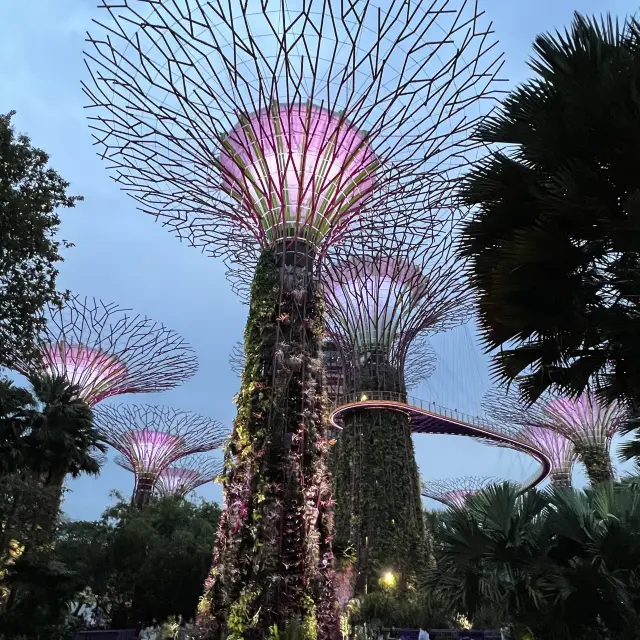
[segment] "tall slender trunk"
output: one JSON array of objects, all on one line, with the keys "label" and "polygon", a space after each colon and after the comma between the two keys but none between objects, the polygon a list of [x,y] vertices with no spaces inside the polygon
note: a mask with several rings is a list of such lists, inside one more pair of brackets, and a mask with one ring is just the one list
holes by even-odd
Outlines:
[{"label": "tall slender trunk", "polygon": [[275,625],[281,631],[294,623],[302,625],[305,640],[330,639],[337,636],[331,569],[331,547],[330,482],[326,468],[326,442],[321,374],[320,341],[323,330],[321,299],[306,264],[266,250],[258,262],[252,287],[249,317],[245,333],[245,368],[237,403],[238,413],[226,459],[225,502],[214,553],[213,565],[199,611],[199,624],[206,638],[247,639],[268,638]]}]

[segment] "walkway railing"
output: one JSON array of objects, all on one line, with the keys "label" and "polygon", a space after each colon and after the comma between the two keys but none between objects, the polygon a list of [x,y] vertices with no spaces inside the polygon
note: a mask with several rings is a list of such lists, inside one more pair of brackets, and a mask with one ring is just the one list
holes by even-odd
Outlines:
[{"label": "walkway railing", "polygon": [[394,402],[411,405],[417,408],[458,422],[467,424],[492,431],[496,430],[489,422],[477,416],[450,409],[434,402],[427,402],[415,397],[397,392],[379,391],[367,391],[347,394],[338,398],[334,404],[333,409],[334,410],[343,405],[360,402],[370,401],[374,402],[379,401]]},{"label": "walkway railing", "polygon": [[524,491],[538,484],[546,478],[551,467],[551,461],[545,454],[530,443],[525,441],[518,437],[518,430],[505,428],[502,429],[479,417],[444,407],[433,402],[426,402],[418,398],[397,392],[379,391],[365,391],[347,394],[337,398],[331,409],[333,413],[346,405],[361,403],[392,402],[411,406],[439,417],[443,417],[458,423],[475,427],[493,435],[504,442],[504,446],[521,451],[536,459],[541,464],[541,469],[521,485]]}]

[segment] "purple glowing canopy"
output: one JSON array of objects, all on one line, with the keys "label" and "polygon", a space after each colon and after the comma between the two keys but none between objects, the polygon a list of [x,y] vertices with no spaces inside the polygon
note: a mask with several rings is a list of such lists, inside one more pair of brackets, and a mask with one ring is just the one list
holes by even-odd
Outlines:
[{"label": "purple glowing canopy", "polygon": [[570,477],[571,471],[576,458],[574,446],[572,442],[560,433],[545,427],[532,425],[525,428],[519,435],[525,441],[535,446],[548,456],[552,464],[552,468],[550,474],[552,477],[561,475]]},{"label": "purple glowing canopy", "polygon": [[93,349],[84,345],[70,345],[63,342],[46,345],[41,348],[42,368],[47,375],[64,377],[70,384],[78,387],[80,397],[90,405],[94,405],[112,394],[111,389],[127,379],[127,368],[115,355],[109,354],[99,349]]},{"label": "purple glowing canopy", "polygon": [[184,450],[184,442],[181,436],[144,429],[137,431],[131,431],[123,435],[129,446],[129,453],[127,457],[132,464],[133,471],[138,475],[146,475],[150,473],[154,473],[176,458],[178,454]]},{"label": "purple glowing canopy", "polygon": [[218,421],[186,411],[155,405],[107,405],[103,404],[94,410],[94,417],[97,428],[101,431],[106,442],[121,454],[116,459],[116,463],[135,474],[137,484],[141,478],[153,484],[164,469],[179,459],[195,454],[211,451],[220,447],[226,438],[227,430]]},{"label": "purple glowing canopy", "polygon": [[375,188],[375,173],[380,163],[368,145],[366,135],[360,132],[342,115],[307,104],[276,104],[242,119],[221,142],[223,150],[216,163],[221,173],[223,190],[238,201],[244,213],[244,225],[257,239],[261,247],[270,246],[281,238],[302,238],[316,247],[327,236],[338,237]]},{"label": "purple glowing canopy", "polygon": [[609,445],[618,428],[627,418],[627,412],[622,406],[615,402],[605,405],[588,392],[576,399],[564,398],[558,398],[548,401],[544,406],[544,412],[548,417],[550,427],[557,431],[575,443],[589,444],[593,443]]},{"label": "purple glowing canopy", "polygon": [[191,487],[195,487],[202,483],[203,484],[211,479],[203,476],[198,470],[194,469],[170,466],[166,468],[159,474],[157,482],[156,489],[161,495],[176,495],[184,493],[189,493]]},{"label": "purple glowing canopy", "polygon": [[400,333],[407,333],[407,328],[412,325],[416,311],[416,301],[420,301],[427,293],[429,278],[407,260],[399,260],[385,256],[359,256],[342,263],[331,263],[327,265],[324,285],[329,323],[329,330],[336,329],[338,342],[341,334],[346,333],[352,345],[360,352],[374,347],[390,349]]}]

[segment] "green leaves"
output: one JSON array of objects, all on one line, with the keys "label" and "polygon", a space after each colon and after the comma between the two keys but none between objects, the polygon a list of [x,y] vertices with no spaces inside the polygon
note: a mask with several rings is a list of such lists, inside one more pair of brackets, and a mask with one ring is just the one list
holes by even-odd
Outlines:
[{"label": "green leaves", "polygon": [[42,150],[32,147],[26,136],[16,136],[11,126],[11,119],[15,112],[0,116],[0,365],[10,365],[13,358],[18,357],[25,359],[32,355],[35,341],[44,321],[40,312],[47,303],[60,301],[61,297],[56,290],[57,262],[62,261],[56,236],[60,222],[58,209],[74,207],[81,198],[67,195],[68,184],[52,169],[47,167],[48,157]]},{"label": "green leaves", "polygon": [[606,483],[585,492],[559,487],[546,493],[533,491],[519,497],[517,488],[507,485],[491,487],[474,495],[465,509],[449,509],[436,532],[437,567],[428,574],[426,585],[430,591],[450,601],[453,608],[473,615],[475,619],[501,625],[507,619],[522,629],[530,628],[536,637],[575,640],[600,636],[603,627],[608,629],[611,638],[633,638],[632,630],[637,628],[640,596],[640,494],[635,487]]},{"label": "green leaves", "polygon": [[535,43],[536,58],[529,64],[536,75],[514,90],[504,101],[500,110],[480,127],[477,135],[484,143],[507,145],[491,154],[467,175],[460,190],[461,201],[477,210],[462,232],[460,253],[469,260],[470,280],[477,294],[479,317],[487,349],[494,351],[494,374],[505,380],[518,379],[525,394],[533,400],[551,386],[565,393],[578,394],[590,383],[606,399],[616,398],[634,404],[640,400],[640,343],[636,329],[639,316],[640,258],[640,174],[637,157],[640,134],[636,125],[640,115],[640,30],[633,20],[620,24],[608,17],[599,21],[576,14],[572,27],[564,33],[539,35]]}]

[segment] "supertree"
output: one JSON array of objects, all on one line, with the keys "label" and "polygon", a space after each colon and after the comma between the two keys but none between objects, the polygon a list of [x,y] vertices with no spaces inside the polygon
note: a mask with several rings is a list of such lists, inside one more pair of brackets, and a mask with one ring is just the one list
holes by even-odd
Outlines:
[{"label": "supertree", "polygon": [[486,394],[483,400],[482,405],[489,419],[501,425],[510,425],[514,430],[513,434],[516,439],[530,444],[540,449],[550,458],[552,465],[550,475],[552,483],[557,486],[571,486],[572,471],[576,458],[576,452],[573,443],[561,433],[551,428],[549,417],[541,403],[527,404],[512,389],[493,389]]},{"label": "supertree", "polygon": [[52,305],[45,309],[45,329],[39,338],[38,359],[26,361],[18,357],[10,358],[9,366],[28,377],[45,375],[64,378],[79,390],[79,396],[88,404],[92,406],[111,396],[132,393],[158,392],[172,388],[194,375],[197,369],[197,360],[191,348],[178,334],[145,316],[129,314],[130,310],[94,299],[73,296],[60,307]]},{"label": "supertree", "polygon": [[323,335],[322,293],[315,281],[327,249],[345,238],[355,220],[399,223],[411,203],[422,203],[424,212],[450,196],[451,182],[479,147],[472,135],[501,64],[475,5],[463,1],[458,10],[439,0],[427,9],[409,0],[390,0],[382,10],[372,2],[310,0],[306,2],[201,0],[102,0],[108,14],[99,37],[89,37],[87,60],[92,81],[84,86],[93,110],[94,135],[119,184],[138,201],[141,209],[159,218],[193,243],[242,266],[253,263],[256,247],[259,255],[253,274],[245,342],[246,361],[224,482],[225,507],[199,617],[203,632],[215,638],[226,634],[231,620],[236,634],[261,638],[295,620],[324,639],[338,635],[331,583],[331,492],[325,464],[327,441],[322,415],[320,340]]},{"label": "supertree", "polygon": [[491,485],[499,484],[501,482],[498,478],[484,477],[462,477],[458,478],[422,481],[422,496],[438,501],[450,507],[461,508],[465,508],[468,497],[473,495]]},{"label": "supertree", "polygon": [[125,405],[109,406],[98,407],[95,411],[95,419],[97,425],[104,435],[106,442],[121,454],[116,461],[121,466],[133,472],[135,477],[135,484],[132,500],[133,505],[141,508],[148,504],[160,474],[176,461],[192,454],[206,452],[221,447],[227,435],[226,429],[215,420],[189,412],[162,406],[144,405]]},{"label": "supertree", "polygon": [[[611,441],[618,428],[628,417],[625,409],[616,403],[605,405],[588,392],[577,398],[559,398],[547,393],[532,406],[515,391],[504,391],[498,390],[489,394],[484,402],[485,408],[494,421],[508,422],[521,428],[521,434],[527,438],[527,430],[533,427],[547,429],[570,441],[576,456],[585,466],[590,482],[594,484],[613,479],[613,474],[610,453]],[[565,450],[567,458],[558,470],[560,481],[570,454],[563,441],[559,440],[557,446],[556,453]]]},{"label": "supertree", "polygon": [[629,416],[627,410],[616,402],[605,405],[592,394],[587,392],[576,398],[553,398],[546,403],[544,409],[554,430],[572,441],[578,457],[585,466],[591,485],[612,480],[614,476],[610,453],[612,440],[620,425],[627,421]]},{"label": "supertree", "polygon": [[217,459],[200,455],[193,455],[181,459],[175,464],[169,466],[162,470],[158,476],[154,491],[160,496],[185,496],[200,486],[213,481],[221,475],[223,469],[221,461]]},{"label": "supertree", "polygon": [[[390,398],[404,404],[407,400],[407,355],[414,344],[420,345],[426,335],[444,330],[464,321],[469,313],[469,298],[463,279],[464,267],[454,256],[456,215],[430,226],[429,233],[405,233],[388,243],[355,243],[335,250],[329,258],[324,279],[328,333],[341,349],[345,368],[345,403],[352,399]],[[392,567],[401,587],[413,583],[421,569],[419,558],[427,558],[423,553],[407,554],[405,549],[420,549],[425,537],[418,470],[414,452],[410,417],[404,408],[376,408],[362,404],[342,413],[343,429],[339,436],[334,470],[336,539],[338,544],[356,549],[358,577],[355,589],[364,593],[377,586],[381,573]],[[426,353],[421,353],[424,366],[431,362]]]}]

